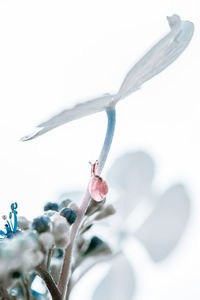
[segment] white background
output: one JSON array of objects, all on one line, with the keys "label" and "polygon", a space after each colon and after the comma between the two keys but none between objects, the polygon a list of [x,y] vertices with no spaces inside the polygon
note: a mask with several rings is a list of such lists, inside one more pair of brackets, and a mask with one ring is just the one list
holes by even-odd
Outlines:
[{"label": "white background", "polygon": [[199,101],[200,37],[199,0],[137,1],[125,0],[83,0],[66,1],[54,0],[0,0],[0,182],[1,214],[7,213],[11,202],[17,201],[19,205],[19,213],[32,217],[39,214],[45,202],[56,200],[63,191],[77,188],[84,189],[88,180],[90,169],[88,161],[93,161],[98,157],[106,126],[106,116],[102,113],[67,124],[35,140],[25,143],[19,142],[20,138],[34,129],[35,125],[62,109],[75,103],[108,92],[116,92],[126,73],[137,59],[152,45],[169,30],[165,16],[177,13],[184,19],[191,20],[195,25],[195,35],[190,45],[179,59],[165,71],[144,85],[141,90],[132,95],[117,107],[117,122],[116,133],[106,168],[107,170],[115,158],[127,151],[142,149],[151,154],[155,160],[157,168],[155,184],[160,191],[179,179],[186,184],[192,199],[192,214],[180,255],[176,259],[172,258],[156,269],[151,265],[142,275],[145,283],[145,288],[141,286],[135,300],[177,300],[198,299],[200,295],[200,183],[200,106]]}]

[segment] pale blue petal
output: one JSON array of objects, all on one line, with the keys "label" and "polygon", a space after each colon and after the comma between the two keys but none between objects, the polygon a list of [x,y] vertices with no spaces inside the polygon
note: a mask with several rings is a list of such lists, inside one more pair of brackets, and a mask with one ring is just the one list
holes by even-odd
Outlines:
[{"label": "pale blue petal", "polygon": [[171,28],[171,31],[150,50],[127,74],[122,84],[118,93],[114,95],[106,94],[102,96],[86,102],[80,103],[71,108],[67,108],[56,115],[38,125],[39,129],[32,133],[20,139],[24,141],[30,140],[66,123],[104,110],[115,105],[120,100],[124,98],[139,88],[144,83],[163,70],[169,65],[182,53],[189,43],[192,37],[194,29],[194,24],[188,21],[183,21],[177,16],[175,15],[171,17],[168,17],[168,21]]},{"label": "pale blue petal", "polygon": [[136,285],[134,273],[132,268],[125,256],[122,254],[114,259],[111,267],[107,274],[100,283],[97,287],[93,295],[92,300],[112,300],[110,299],[119,300],[131,300],[133,296],[135,289]]},{"label": "pale blue petal", "polygon": [[48,120],[38,125],[39,128],[34,132],[33,133],[23,137],[21,140],[24,141],[30,140],[44,134],[45,133],[57,127],[74,120],[99,112],[103,111],[110,106],[112,106],[113,98],[115,96],[108,94],[102,96],[86,102],[80,103],[71,108],[62,111]]},{"label": "pale blue petal", "polygon": [[177,244],[183,233],[187,224],[188,219],[190,214],[190,199],[186,190],[183,185],[177,184],[168,189],[160,198],[157,205],[155,209],[149,217],[144,223],[137,231],[135,235],[144,245],[155,262],[156,261],[160,261],[169,255]]},{"label": "pale blue petal", "polygon": [[153,47],[138,61],[128,73],[125,78],[120,88],[119,94],[120,94],[122,98],[136,90],[141,87],[142,84],[150,79],[162,71],[178,58],[188,45],[193,35],[194,30],[194,26],[192,22],[186,21],[181,21],[180,17],[176,15],[171,16],[173,17],[167,17],[168,21],[171,31]]}]

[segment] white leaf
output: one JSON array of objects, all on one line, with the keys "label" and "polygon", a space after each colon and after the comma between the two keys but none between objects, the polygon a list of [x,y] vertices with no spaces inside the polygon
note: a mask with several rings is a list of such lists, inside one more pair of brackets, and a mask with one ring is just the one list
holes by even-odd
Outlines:
[{"label": "white leaf", "polygon": [[115,258],[110,269],[107,274],[97,287],[93,295],[92,300],[109,300],[113,299],[118,300],[130,300],[132,299],[135,288],[135,280],[133,271],[131,266],[125,256],[123,254]]},{"label": "white leaf", "polygon": [[[139,202],[145,199],[148,199],[152,197],[152,182],[154,177],[155,169],[154,162],[152,158],[146,153],[142,151],[135,152],[130,152],[123,155],[116,159],[111,167],[108,172],[106,177],[109,178],[109,186],[113,188],[117,193],[118,197],[115,201],[114,206],[118,214],[123,218],[127,218],[131,214],[133,210]],[[109,196],[112,197],[112,195]]]},{"label": "white leaf", "polygon": [[168,255],[169,255],[176,245],[183,233],[189,217],[190,211],[190,200],[184,186],[182,185],[174,185],[165,192],[158,202],[157,206],[150,216],[145,222],[138,230],[135,235],[144,245],[149,252],[154,261],[159,261],[163,259]]},{"label": "white leaf", "polygon": [[194,29],[194,24],[188,21],[181,21],[180,17],[176,15],[171,16],[173,17],[168,17],[168,22],[171,29],[170,33],[168,34],[162,39],[143,56],[133,67],[128,73],[125,78],[121,86],[119,93],[123,98],[137,89],[141,87],[142,84],[150,79],[159,73],[167,67],[174,61],[178,58],[188,45],[193,35]]},{"label": "white leaf", "polygon": [[194,29],[193,23],[186,21],[181,21],[180,17],[174,14],[172,17],[168,17],[168,21],[171,31],[162,39],[137,63],[133,67],[126,76],[122,84],[118,93],[114,95],[107,94],[98,98],[82,103],[78,104],[71,108],[66,109],[37,126],[40,128],[33,133],[22,138],[22,141],[26,141],[39,136],[53,129],[66,123],[83,117],[92,114],[105,110],[110,107],[114,106],[118,101],[125,98],[126,96],[135,91],[144,83],[159,73],[172,63],[184,50],[189,43],[192,37]]},{"label": "white leaf", "polygon": [[36,131],[31,134],[25,136],[20,140],[25,141],[30,140],[44,134],[45,133],[57,127],[69,122],[86,116],[92,114],[106,110],[108,107],[113,105],[113,98],[115,96],[108,94],[102,96],[86,102],[80,103],[71,108],[62,111],[48,120],[38,125]]},{"label": "white leaf", "polygon": [[141,151],[133,152],[127,153],[116,159],[108,172],[107,177],[109,180],[109,186],[114,188],[118,192],[119,198],[115,201],[114,206],[119,214],[125,219],[133,210],[140,201],[150,197],[152,188],[152,182],[154,177],[155,169],[154,163],[152,159],[149,155]]},{"label": "white leaf", "polygon": [[146,153],[142,151],[138,151],[136,152],[131,152],[127,153],[116,159],[108,172],[107,176],[109,179],[109,184],[118,190],[123,191],[132,191],[132,196],[136,195],[143,194],[144,190],[149,190],[149,186],[151,186],[154,177],[155,169],[154,163],[152,158]]}]

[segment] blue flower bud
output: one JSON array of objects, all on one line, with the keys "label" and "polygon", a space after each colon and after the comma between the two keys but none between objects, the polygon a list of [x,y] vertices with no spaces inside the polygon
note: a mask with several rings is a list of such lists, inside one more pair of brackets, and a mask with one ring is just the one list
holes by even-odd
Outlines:
[{"label": "blue flower bud", "polygon": [[99,238],[97,236],[93,236],[90,241],[89,245],[87,249],[83,254],[84,256],[95,250],[103,245],[104,242]]},{"label": "blue flower bud", "polygon": [[33,220],[32,227],[34,229],[39,233],[41,233],[49,230],[49,225],[50,221],[49,217],[45,216],[42,216],[38,217]]},{"label": "blue flower bud", "polygon": [[20,270],[15,270],[11,272],[10,277],[14,279],[16,279],[20,278],[22,274]]},{"label": "blue flower bud", "polygon": [[74,223],[76,220],[77,216],[76,211],[71,209],[72,208],[64,208],[60,213],[61,216],[65,217],[68,222],[70,225]]},{"label": "blue flower bud", "polygon": [[44,211],[52,210],[57,211],[59,210],[59,205],[56,203],[52,202],[48,202],[44,207]]},{"label": "blue flower bud", "polygon": [[55,248],[53,253],[53,257],[60,259],[63,258],[63,254],[64,254],[63,250],[59,248]]}]

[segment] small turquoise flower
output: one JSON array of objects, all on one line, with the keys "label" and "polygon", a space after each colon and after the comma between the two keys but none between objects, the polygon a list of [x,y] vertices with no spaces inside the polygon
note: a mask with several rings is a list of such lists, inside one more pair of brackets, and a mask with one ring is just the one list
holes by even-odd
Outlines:
[{"label": "small turquoise flower", "polygon": [[12,238],[12,237],[20,232],[21,231],[17,229],[17,223],[18,225],[17,218],[17,210],[16,210],[18,206],[16,202],[11,204],[11,212],[9,214],[9,219],[8,221],[6,216],[3,216],[3,219],[6,220],[5,229],[5,231],[1,230],[0,231],[0,240],[3,240],[5,238]]}]

